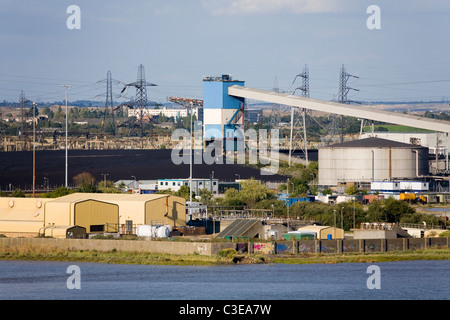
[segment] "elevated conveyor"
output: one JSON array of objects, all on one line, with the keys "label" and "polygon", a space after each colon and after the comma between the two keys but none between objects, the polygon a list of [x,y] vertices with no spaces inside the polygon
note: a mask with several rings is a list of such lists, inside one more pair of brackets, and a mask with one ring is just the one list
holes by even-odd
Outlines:
[{"label": "elevated conveyor", "polygon": [[442,120],[432,119],[428,118],[381,110],[377,110],[370,106],[358,105],[350,105],[327,101],[314,99],[274,92],[233,85],[228,88],[228,94],[235,97],[264,101],[273,103],[302,108],[328,113],[365,119],[400,125],[446,133],[450,133],[450,122]]}]

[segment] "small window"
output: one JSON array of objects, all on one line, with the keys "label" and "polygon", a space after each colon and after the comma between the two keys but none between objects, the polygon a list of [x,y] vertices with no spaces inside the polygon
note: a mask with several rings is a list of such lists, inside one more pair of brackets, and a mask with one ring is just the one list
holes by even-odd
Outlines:
[{"label": "small window", "polygon": [[175,186],[175,182],[172,182],[172,185]]},{"label": "small window", "polygon": [[213,183],[214,187],[216,184],[215,180]]}]

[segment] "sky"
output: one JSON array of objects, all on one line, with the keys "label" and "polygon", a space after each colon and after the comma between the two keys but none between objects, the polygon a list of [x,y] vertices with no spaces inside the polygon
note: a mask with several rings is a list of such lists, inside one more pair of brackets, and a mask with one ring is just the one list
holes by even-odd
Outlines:
[{"label": "sky", "polygon": [[[450,42],[448,38],[450,30],[450,1],[444,0],[169,0],[134,0],[128,1],[106,0],[0,0],[0,100],[18,102],[21,89],[28,99],[43,102],[64,101],[65,90],[61,85],[70,83],[69,101],[86,99],[101,101],[105,99],[106,83],[100,82],[111,71],[113,79],[126,83],[136,81],[139,64],[145,66],[146,80],[158,85],[148,88],[148,99],[159,102],[166,102],[169,96],[202,99],[202,77],[232,74],[234,79],[244,81],[247,87],[270,90],[276,87],[283,92],[291,92],[302,84],[294,78],[308,65],[310,76],[310,97],[327,100],[337,99],[340,70],[343,64],[349,74],[356,76],[349,79],[348,85],[357,90],[350,90],[348,98],[355,101],[383,101],[450,100]],[[73,4],[80,8],[80,29],[69,29],[66,22],[74,17],[67,10]],[[373,12],[366,12],[370,4],[379,6],[379,29],[368,29],[367,20],[373,18]],[[117,102],[131,100],[135,95],[135,90],[127,89],[125,98],[116,98]],[[113,90],[118,95],[124,85],[115,83]]]}]

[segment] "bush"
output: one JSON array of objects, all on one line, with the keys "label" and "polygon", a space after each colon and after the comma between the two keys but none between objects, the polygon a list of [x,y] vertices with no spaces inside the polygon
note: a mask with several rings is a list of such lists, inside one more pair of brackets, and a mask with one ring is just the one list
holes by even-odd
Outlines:
[{"label": "bush", "polygon": [[232,249],[233,248],[230,248],[226,249],[222,249],[222,250],[218,252],[218,256],[222,257],[226,257],[230,258],[234,256],[236,254],[237,254],[236,250]]},{"label": "bush", "polygon": [[450,237],[450,231],[446,231],[441,233],[440,232],[439,237]]}]

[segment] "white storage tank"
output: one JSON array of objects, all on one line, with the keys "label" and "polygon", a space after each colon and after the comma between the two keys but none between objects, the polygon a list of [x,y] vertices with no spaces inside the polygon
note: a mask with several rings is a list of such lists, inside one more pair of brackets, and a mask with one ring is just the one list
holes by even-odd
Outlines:
[{"label": "white storage tank", "polygon": [[365,182],[391,180],[414,180],[418,176],[428,174],[428,148],[416,145],[403,143],[377,138],[366,138],[337,144],[319,148],[318,164],[319,170],[319,185],[324,186],[335,186],[340,182]]},{"label": "white storage tank", "polygon": [[137,236],[142,237],[151,237],[153,236],[154,228],[153,226],[149,225],[138,225],[136,231]]},{"label": "white storage tank", "polygon": [[137,228],[136,232],[137,236],[141,237],[158,238],[165,238],[170,236],[171,230],[172,227],[168,225],[139,225]]},{"label": "white storage tank", "polygon": [[168,227],[166,226],[159,226],[156,230],[156,237],[159,238],[166,238],[170,236],[170,232]]}]

